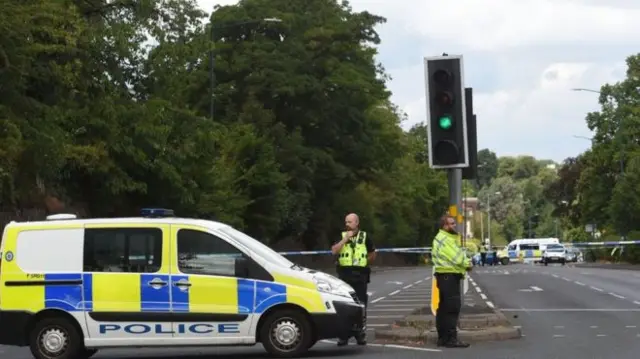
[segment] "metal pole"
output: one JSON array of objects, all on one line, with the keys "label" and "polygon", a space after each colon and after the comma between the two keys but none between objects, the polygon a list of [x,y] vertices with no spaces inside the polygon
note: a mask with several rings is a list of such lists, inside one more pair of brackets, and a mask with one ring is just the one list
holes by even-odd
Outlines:
[{"label": "metal pole", "polygon": [[215,64],[215,49],[214,28],[213,21],[211,24],[210,37],[211,43],[211,47],[209,55],[210,59],[210,119],[213,120],[214,118],[214,100],[215,78],[215,74],[214,70]]},{"label": "metal pole", "polygon": [[478,207],[478,212],[480,216],[481,235],[481,243],[483,246],[485,242],[484,241],[485,237],[484,236],[484,222],[483,213]]},{"label": "metal pole", "polygon": [[490,212],[491,208],[490,201],[491,195],[488,195],[487,200],[487,215],[488,219],[487,220],[488,223],[487,228],[487,242],[490,247],[491,247],[491,214]]},{"label": "metal pole", "polygon": [[[462,217],[460,214],[460,210],[462,202],[462,169],[450,169],[448,172],[449,196],[449,214],[455,218],[457,223],[456,230],[459,234],[462,229]],[[461,283],[460,293],[461,295],[461,309],[464,303],[464,289],[465,287],[464,283],[468,280],[468,276],[465,276],[465,279]],[[464,247],[464,243],[462,243],[466,256],[466,247]]]}]

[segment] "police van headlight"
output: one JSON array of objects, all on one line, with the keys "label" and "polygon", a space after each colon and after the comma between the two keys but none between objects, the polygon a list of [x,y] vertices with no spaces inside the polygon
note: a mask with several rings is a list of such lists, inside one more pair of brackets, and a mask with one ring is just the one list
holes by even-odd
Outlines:
[{"label": "police van headlight", "polygon": [[315,277],[313,278],[313,279],[318,291],[335,295],[347,297],[351,297],[350,292],[352,290],[350,286],[343,282],[339,280],[332,280],[331,278]]}]

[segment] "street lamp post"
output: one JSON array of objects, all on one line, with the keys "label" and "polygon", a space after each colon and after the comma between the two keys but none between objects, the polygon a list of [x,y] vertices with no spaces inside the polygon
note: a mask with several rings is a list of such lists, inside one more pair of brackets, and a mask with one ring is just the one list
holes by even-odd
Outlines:
[{"label": "street lamp post", "polygon": [[254,20],[231,22],[215,26],[212,20],[210,32],[211,49],[209,53],[210,69],[210,119],[213,120],[214,118],[214,101],[215,79],[215,43],[214,30],[233,27],[253,24],[266,23],[278,23],[283,21],[277,18],[264,18]]},{"label": "street lamp post", "polygon": [[[603,92],[596,90],[584,88],[573,88],[572,91],[576,91],[579,92],[581,91],[586,92],[590,92],[600,94]],[[621,175],[624,174],[624,150],[621,151],[620,166],[620,171]],[[573,135],[573,137],[577,138],[586,139],[592,141],[592,147],[593,145],[593,138],[590,138],[585,136]],[[619,127],[618,130],[619,132]]]},{"label": "street lamp post", "polygon": [[[487,232],[487,243],[491,249],[491,212],[490,214],[491,208],[491,203],[490,205],[492,193],[491,194],[487,196],[487,215],[488,219]],[[494,195],[499,195],[502,193],[498,191],[493,194]]]}]

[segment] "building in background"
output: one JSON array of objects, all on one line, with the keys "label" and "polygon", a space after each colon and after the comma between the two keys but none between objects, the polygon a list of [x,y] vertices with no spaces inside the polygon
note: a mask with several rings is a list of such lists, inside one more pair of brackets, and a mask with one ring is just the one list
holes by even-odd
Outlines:
[{"label": "building in background", "polygon": [[464,235],[466,239],[470,239],[474,237],[473,235],[474,231],[473,225],[475,212],[477,212],[479,202],[477,197],[464,197],[462,205],[462,210],[464,214]]}]

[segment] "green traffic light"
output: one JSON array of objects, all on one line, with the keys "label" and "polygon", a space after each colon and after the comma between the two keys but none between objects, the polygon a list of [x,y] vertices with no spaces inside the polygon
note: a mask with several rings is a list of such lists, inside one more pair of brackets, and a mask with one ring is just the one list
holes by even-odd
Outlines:
[{"label": "green traffic light", "polygon": [[439,127],[444,130],[447,130],[451,128],[453,124],[452,118],[449,116],[443,116],[439,118]]}]

